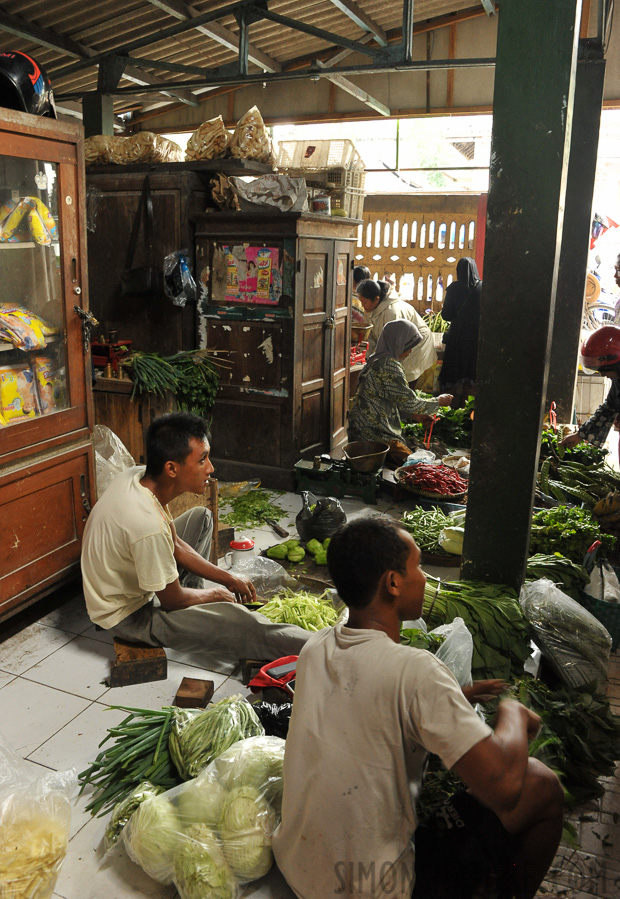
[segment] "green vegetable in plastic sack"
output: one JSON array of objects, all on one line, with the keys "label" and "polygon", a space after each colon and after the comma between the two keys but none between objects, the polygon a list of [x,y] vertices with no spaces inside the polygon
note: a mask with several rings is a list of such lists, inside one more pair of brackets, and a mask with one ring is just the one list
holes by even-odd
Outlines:
[{"label": "green vegetable in plastic sack", "polygon": [[203,824],[214,828],[218,825],[221,815],[226,794],[226,789],[210,771],[205,770],[194,779],[186,782],[180,791],[177,800],[177,808],[178,814],[184,828],[194,824]]},{"label": "green vegetable in plastic sack", "polygon": [[269,548],[266,553],[267,557],[274,559],[281,560],[286,559],[289,551],[288,546],[284,543],[275,545]]},{"label": "green vegetable in plastic sack", "polygon": [[225,858],[235,874],[243,881],[255,880],[265,875],[272,865],[271,837],[277,824],[275,812],[257,789],[245,786],[233,789],[226,798],[220,826],[220,833]]},{"label": "green vegetable in plastic sack", "polygon": [[216,762],[218,780],[227,790],[236,787],[247,786],[259,791],[277,811],[280,803],[282,790],[282,778],[285,744],[284,738],[267,736],[249,738],[235,744],[218,758]]},{"label": "green vegetable in plastic sack", "polygon": [[189,828],[174,859],[174,880],[182,899],[236,899],[239,894],[239,884],[225,860],[222,847],[215,833],[205,825],[196,824]]},{"label": "green vegetable in plastic sack", "polygon": [[303,560],[305,556],[305,550],[300,546],[293,546],[288,552],[287,557],[288,561],[293,563],[297,563]]},{"label": "green vegetable in plastic sack", "polygon": [[264,730],[252,706],[239,693],[215,703],[207,709],[191,716],[185,716],[180,713],[176,716],[170,735],[169,744],[170,753],[180,775],[185,780],[195,777],[215,758],[239,740],[264,734]]},{"label": "green vegetable in plastic sack", "polygon": [[177,849],[180,836],[180,823],[174,808],[164,794],[147,800],[141,804],[131,817],[122,832],[124,845],[130,858],[139,865],[151,877],[161,883],[171,883],[174,875],[174,856]]},{"label": "green vegetable in plastic sack", "polygon": [[322,552],[323,548],[322,543],[313,537],[306,545],[306,550],[315,556],[320,552]]},{"label": "green vegetable in plastic sack", "polygon": [[163,788],[144,780],[123,800],[115,805],[104,835],[104,845],[107,852],[119,838],[124,827],[141,803],[163,792]]},{"label": "green vegetable in plastic sack", "polygon": [[441,547],[445,552],[457,555],[462,555],[464,536],[464,528],[459,526],[452,527],[444,527],[439,535],[438,542]]}]

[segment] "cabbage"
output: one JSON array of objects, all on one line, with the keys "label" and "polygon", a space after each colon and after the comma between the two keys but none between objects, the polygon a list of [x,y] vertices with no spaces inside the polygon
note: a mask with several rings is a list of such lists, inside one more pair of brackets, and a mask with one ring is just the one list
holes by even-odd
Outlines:
[{"label": "cabbage", "polygon": [[282,738],[272,736],[251,737],[235,744],[219,757],[217,763],[218,779],[229,789],[239,786],[250,786],[257,790],[272,804],[279,807],[282,793],[282,776],[285,742]]},{"label": "cabbage", "polygon": [[124,844],[128,854],[133,861],[140,865],[147,874],[162,883],[171,883],[173,879],[174,867],[173,857],[177,849],[180,837],[180,823],[174,808],[165,795],[159,795],[141,804],[131,817],[122,832]]},{"label": "cabbage", "polygon": [[235,788],[226,796],[220,826],[220,835],[226,860],[236,875],[243,881],[251,881],[259,878],[268,872],[272,864],[271,837],[277,823],[275,812],[257,789],[247,786]]},{"label": "cabbage", "polygon": [[239,892],[238,882],[227,864],[219,841],[213,831],[204,824],[195,824],[188,829],[174,857],[174,876],[175,884],[182,899],[237,899]]},{"label": "cabbage", "polygon": [[115,805],[104,835],[104,849],[108,852],[120,836],[129,819],[142,802],[163,792],[163,788],[144,780],[122,800]]},{"label": "cabbage", "polygon": [[184,829],[193,824],[202,823],[216,828],[220,819],[226,794],[226,790],[210,772],[205,771],[195,779],[185,783],[180,790],[177,799],[177,810]]}]

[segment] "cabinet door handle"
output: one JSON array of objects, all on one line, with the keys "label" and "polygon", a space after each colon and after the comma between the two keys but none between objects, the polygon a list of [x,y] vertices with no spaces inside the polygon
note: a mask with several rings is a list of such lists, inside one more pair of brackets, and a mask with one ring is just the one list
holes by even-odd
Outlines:
[{"label": "cabinet door handle", "polygon": [[87,515],[91,513],[91,507],[86,489],[86,477],[82,474],[80,477],[80,494],[82,499],[82,503]]},{"label": "cabinet door handle", "polygon": [[333,315],[328,317],[327,317],[325,321],[325,328],[328,330],[335,330],[335,319]]}]

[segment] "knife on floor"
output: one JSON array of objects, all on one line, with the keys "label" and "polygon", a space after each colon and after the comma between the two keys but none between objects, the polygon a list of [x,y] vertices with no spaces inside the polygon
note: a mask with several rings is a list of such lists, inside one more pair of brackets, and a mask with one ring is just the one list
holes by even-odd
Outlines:
[{"label": "knife on floor", "polygon": [[289,537],[289,532],[273,519],[266,517],[262,519],[273,528],[273,530],[281,537]]}]

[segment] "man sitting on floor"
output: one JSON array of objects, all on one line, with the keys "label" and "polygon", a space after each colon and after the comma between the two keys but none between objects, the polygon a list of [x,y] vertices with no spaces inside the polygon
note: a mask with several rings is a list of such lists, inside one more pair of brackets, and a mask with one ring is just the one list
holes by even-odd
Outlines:
[{"label": "man sitting on floor", "polygon": [[[295,698],[285,750],[282,819],[272,843],[278,866],[299,899],[326,899],[337,894],[358,899],[462,899],[473,896],[481,878],[495,877],[496,897],[533,898],[554,856],[562,830],[563,792],[557,776],[539,761],[528,757],[528,742],[540,727],[540,718],[515,700],[500,701],[494,730],[484,723],[469,703],[497,690],[498,682],[481,682],[463,692],[449,669],[430,652],[399,644],[401,621],[420,618],[426,578],[420,568],[420,552],[409,532],[387,518],[364,517],[346,524],[333,535],[328,550],[328,569],[339,594],[349,608],[348,622],[312,635],[298,659]],[[434,818],[418,828],[415,808],[428,752],[434,753],[468,786],[441,807]]]},{"label": "man sitting on floor", "polygon": [[246,657],[267,661],[299,653],[309,633],[293,625],[276,624],[241,605],[257,598],[251,581],[208,562],[212,535],[212,514],[204,507],[193,508],[173,521],[166,505],[184,492],[202,494],[213,469],[206,423],[191,413],[180,412],[167,414],[152,422],[146,434],[146,466],[133,467],[115,477],[93,508],[85,528],[81,560],[85,601],[91,621],[122,639],[199,654],[205,668],[231,674]]}]

